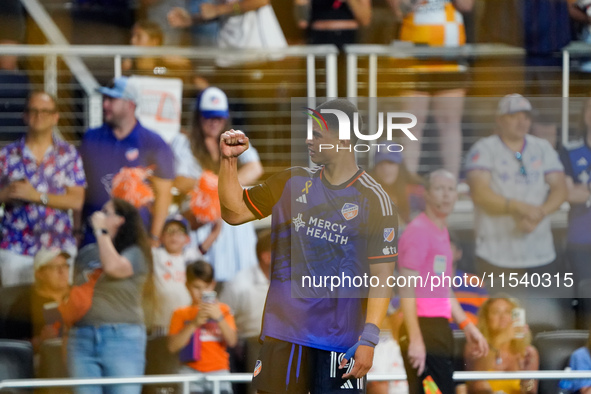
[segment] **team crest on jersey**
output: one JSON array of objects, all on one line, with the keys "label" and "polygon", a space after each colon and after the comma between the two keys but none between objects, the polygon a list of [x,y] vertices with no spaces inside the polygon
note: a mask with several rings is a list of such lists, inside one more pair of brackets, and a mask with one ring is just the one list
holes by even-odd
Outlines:
[{"label": "team crest on jersey", "polygon": [[384,231],[384,241],[388,242],[392,242],[394,240],[395,236],[395,232],[394,228],[385,228]]},{"label": "team crest on jersey", "polygon": [[262,362],[261,360],[257,360],[255,366],[253,374],[253,377],[255,377],[261,372],[262,368]]},{"label": "team crest on jersey", "polygon": [[342,214],[346,220],[350,220],[354,218],[358,215],[359,209],[358,205],[350,203],[345,203],[342,208],[341,211]]},{"label": "team crest on jersey", "polygon": [[132,161],[136,160],[139,156],[139,151],[137,148],[133,148],[126,151],[125,156],[128,161]]}]

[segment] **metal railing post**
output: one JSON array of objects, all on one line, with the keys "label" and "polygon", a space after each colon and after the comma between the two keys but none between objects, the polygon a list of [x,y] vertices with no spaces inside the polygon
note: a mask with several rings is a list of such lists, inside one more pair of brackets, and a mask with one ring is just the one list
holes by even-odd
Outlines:
[{"label": "metal railing post", "polygon": [[58,87],[57,80],[58,76],[57,63],[57,55],[47,55],[44,59],[44,91],[54,96],[57,96]]},{"label": "metal railing post", "polygon": [[[373,54],[369,56],[369,90],[368,95],[369,99],[368,106],[368,128],[371,132],[375,132],[377,129],[377,116],[378,118],[377,102],[377,55]],[[369,159],[372,159],[372,153]]]},{"label": "metal railing post", "polygon": [[565,49],[563,52],[563,60],[562,85],[562,127],[562,143],[563,147],[568,142],[569,138],[569,95],[570,73],[570,55],[569,51]]},{"label": "metal railing post", "polygon": [[190,381],[186,380],[182,382],[182,393],[185,394],[190,394]]},{"label": "metal railing post", "polygon": [[213,394],[221,394],[221,385],[219,380],[214,380],[213,383]]},{"label": "metal railing post", "polygon": [[337,59],[337,54],[326,54],[326,98],[335,98],[338,96]]},{"label": "metal railing post", "polygon": [[357,68],[357,61],[358,59],[356,54],[348,53],[346,57],[347,61],[347,97],[351,98],[356,97],[358,93],[357,82],[358,71]]},{"label": "metal railing post", "polygon": [[312,53],[306,56],[307,60],[306,64],[307,70],[307,97],[316,97],[316,90],[315,61],[315,57]]},{"label": "metal railing post", "polygon": [[88,116],[87,127],[92,128],[99,127],[102,123],[102,116],[103,112],[102,105],[102,96],[96,92],[95,94],[89,95],[87,99],[88,107]]},{"label": "metal railing post", "polygon": [[121,77],[122,75],[122,57],[120,54],[116,54],[114,58],[114,77],[117,78]]}]

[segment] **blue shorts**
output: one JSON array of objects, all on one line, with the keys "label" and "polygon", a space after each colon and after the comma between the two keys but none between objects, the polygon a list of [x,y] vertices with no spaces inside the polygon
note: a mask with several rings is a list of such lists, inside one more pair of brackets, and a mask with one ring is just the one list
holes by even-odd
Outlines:
[{"label": "blue shorts", "polygon": [[366,378],[354,379],[343,379],[342,376],[353,368],[354,360],[350,360],[343,369],[337,368],[344,357],[344,353],[316,349],[266,337],[255,366],[253,381],[253,385],[259,393],[276,394],[280,393],[325,394],[356,393],[365,394]]}]

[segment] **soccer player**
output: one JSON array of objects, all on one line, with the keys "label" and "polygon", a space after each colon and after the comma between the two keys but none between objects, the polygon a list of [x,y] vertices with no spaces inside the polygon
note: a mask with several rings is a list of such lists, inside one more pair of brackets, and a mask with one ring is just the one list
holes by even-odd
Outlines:
[{"label": "soccer player", "polygon": [[[312,393],[365,392],[365,375],[372,365],[374,348],[379,338],[378,324],[384,319],[391,291],[385,286],[372,287],[362,295],[356,294],[351,284],[345,284],[334,291],[317,285],[313,288],[305,279],[317,280],[324,277],[340,278],[347,276],[358,278],[368,273],[379,278],[382,285],[386,285],[387,276],[392,275],[397,256],[397,210],[381,187],[355,163],[353,140],[338,140],[339,123],[336,116],[324,113],[327,126],[314,125],[312,138],[306,140],[311,160],[319,166],[312,169],[295,167],[276,174],[260,185],[243,191],[237,177],[237,157],[248,149],[248,138],[238,131],[231,130],[223,133],[220,145],[222,158],[219,181],[219,192],[223,219],[233,225],[272,215],[272,262],[271,281],[264,312],[261,337],[263,345],[255,367],[253,382],[259,393]],[[317,110],[330,109],[343,111],[352,123],[357,108],[346,100],[337,98],[320,105]]]}]

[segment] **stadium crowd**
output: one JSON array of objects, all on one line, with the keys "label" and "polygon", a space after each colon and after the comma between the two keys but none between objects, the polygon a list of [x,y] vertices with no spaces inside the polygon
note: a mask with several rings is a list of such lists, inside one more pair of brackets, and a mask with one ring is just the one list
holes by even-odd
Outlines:
[{"label": "stadium crowd", "polygon": [[[141,123],[136,113],[141,91],[130,76],[118,77],[102,88],[103,125],[84,132],[79,145],[66,142],[54,132],[61,119],[57,99],[47,92],[31,89],[15,57],[0,56],[0,78],[1,112],[22,111],[24,121],[1,118],[0,135],[7,144],[0,149],[0,290],[6,310],[0,318],[0,337],[32,342],[37,377],[103,377],[144,375],[152,359],[175,360],[157,372],[194,373],[261,372],[259,355],[270,351],[259,342],[265,310],[268,328],[282,298],[266,299],[278,276],[277,227],[257,229],[250,220],[268,215],[279,198],[274,189],[278,174],[266,179],[265,164],[252,144],[233,158],[235,180],[253,192],[244,194],[245,213],[234,221],[227,184],[227,137],[242,145],[241,136],[223,134],[234,127],[230,96],[200,75],[182,73],[193,68],[187,59],[170,57],[123,59],[125,75],[185,74],[184,81],[198,91],[190,120],[170,141]],[[453,333],[463,331],[460,369],[482,371],[535,371],[543,365],[533,337],[544,329],[526,321],[528,289],[498,295],[498,276],[556,278],[572,272],[567,300],[579,304],[578,322],[554,327],[588,329],[588,316],[581,312],[591,274],[591,99],[584,102],[577,139],[564,145],[557,143],[557,122],[537,112],[530,100],[512,90],[496,103],[495,129],[472,145],[466,155],[462,156],[462,124],[468,65],[457,61],[413,59],[396,65],[410,70],[403,109],[418,115],[417,142],[408,142],[402,151],[381,150],[351,182],[374,182],[396,207],[395,227],[384,228],[384,242],[395,242],[386,257],[396,260],[397,275],[461,274],[459,269],[490,279],[476,286],[442,288],[444,294],[405,293],[394,295],[382,322],[365,322],[359,343],[342,354],[360,356],[364,347],[375,348],[374,373],[407,372],[409,385],[369,383],[367,393],[434,392],[432,382],[441,392],[534,393],[542,386],[537,380],[479,381],[457,386],[450,378],[456,365]],[[576,23],[583,40],[591,24],[585,1],[523,0],[388,1],[386,5],[363,0],[334,1],[294,0],[292,17],[309,44],[347,44],[366,41],[364,28],[381,22],[378,7],[385,5],[400,28],[397,38],[420,45],[457,46],[476,41],[505,42],[526,48],[525,95],[557,95],[546,89],[549,76],[539,71],[556,65],[554,54],[574,38],[570,24]],[[297,42],[277,7],[264,0],[221,1],[142,0],[140,18],[134,20],[132,2],[78,1],[72,9],[73,41],[96,40],[98,32],[117,27],[112,39],[130,34],[132,46],[180,45],[186,42],[182,33],[189,33],[191,45],[221,49],[278,48]],[[474,213],[473,240],[457,241],[447,230],[461,184],[468,187]],[[420,171],[423,128],[431,114],[441,141],[441,169],[427,174]],[[511,28],[484,26],[479,34],[464,28],[464,17],[474,21],[474,7],[490,18],[508,8],[519,10],[509,18],[497,17]],[[567,231],[563,242],[555,239],[551,218],[567,201],[569,206]],[[318,134],[306,141],[313,163],[330,167],[335,159],[314,150],[318,139],[326,137]],[[75,387],[76,392],[141,392],[139,384],[108,387]],[[216,67],[249,70],[253,62],[229,56],[216,58]],[[570,368],[591,369],[588,345],[572,354]],[[6,1],[0,9],[12,24],[25,14],[18,1]],[[2,45],[26,42],[24,29],[12,28]],[[562,380],[562,389],[586,391],[590,382]],[[311,182],[293,193],[293,204],[306,203]],[[254,392],[254,387],[224,384],[221,392]],[[191,393],[208,393],[213,389],[205,381],[191,384]],[[335,190],[328,172],[309,178]],[[2,93],[3,86],[12,82],[26,88]],[[295,216],[287,221],[298,232]],[[462,254],[462,246],[475,252]]]}]

